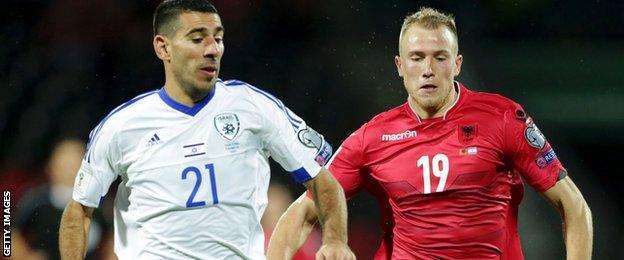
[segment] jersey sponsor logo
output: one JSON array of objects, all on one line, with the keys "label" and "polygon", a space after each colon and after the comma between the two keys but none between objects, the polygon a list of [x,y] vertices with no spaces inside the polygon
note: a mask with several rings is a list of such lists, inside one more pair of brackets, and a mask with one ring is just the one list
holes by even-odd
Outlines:
[{"label": "jersey sponsor logo", "polygon": [[544,148],[546,141],[545,137],[534,123],[530,118],[526,120],[527,126],[525,129],[524,134],[524,135],[527,142],[530,146],[540,149]]},{"label": "jersey sponsor logo", "polygon": [[224,138],[230,141],[236,138],[239,132],[240,128],[240,123],[239,119],[237,115],[233,113],[223,113],[214,117],[214,125],[219,134]]},{"label": "jersey sponsor logo", "polygon": [[410,138],[414,138],[417,136],[417,132],[414,130],[407,130],[405,131],[400,133],[392,134],[382,134],[381,139],[381,141],[397,141]]},{"label": "jersey sponsor logo", "polygon": [[148,147],[158,144],[162,143],[163,142],[157,134],[155,133],[150,139],[147,144]]},{"label": "jersey sponsor logo", "polygon": [[477,135],[477,124],[466,124],[462,125],[458,125],[458,137],[460,142],[465,143],[469,142],[475,139]]},{"label": "jersey sponsor logo", "polygon": [[557,157],[553,149],[551,147],[551,149],[544,153],[539,156],[535,161],[539,168],[543,168],[550,164],[557,159]]}]

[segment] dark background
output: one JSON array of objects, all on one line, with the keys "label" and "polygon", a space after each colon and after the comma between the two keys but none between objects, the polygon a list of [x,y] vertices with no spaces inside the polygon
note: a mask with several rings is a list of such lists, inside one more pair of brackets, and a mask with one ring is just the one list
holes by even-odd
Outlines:
[{"label": "dark background", "polygon": [[[404,17],[424,5],[455,14],[459,34],[460,52],[464,57],[463,69],[458,79],[472,89],[500,93],[520,103],[535,120],[591,206],[594,223],[594,259],[624,259],[623,237],[624,205],[621,198],[621,171],[618,162],[624,155],[624,5],[621,1],[380,1],[260,1],[222,0],[213,2],[220,12],[226,31],[225,38],[226,48],[220,78],[243,80],[274,94],[337,147],[353,131],[376,114],[403,103],[406,95],[394,64],[399,31]],[[47,1],[9,0],[2,2],[0,14],[0,180],[4,189],[8,187],[15,190],[15,198],[22,189],[44,181],[42,167],[51,146],[58,139],[69,136],[86,138],[90,130],[113,108],[139,94],[162,86],[164,79],[162,64],[154,55],[151,43],[151,14],[158,1],[83,1],[65,0]],[[564,249],[559,215],[528,186],[519,223],[526,259],[564,259]],[[376,230],[376,204],[364,194],[349,203],[351,228],[367,227]],[[273,174],[275,181],[284,182],[297,194],[302,190],[277,167]],[[374,248],[371,242],[363,247]]]}]

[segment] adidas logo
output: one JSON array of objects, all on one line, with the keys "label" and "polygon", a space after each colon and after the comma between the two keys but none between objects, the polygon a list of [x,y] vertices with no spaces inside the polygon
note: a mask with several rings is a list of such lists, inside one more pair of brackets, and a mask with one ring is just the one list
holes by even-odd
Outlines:
[{"label": "adidas logo", "polygon": [[147,145],[147,146],[151,146],[162,143],[162,141],[157,134],[154,134],[150,139]]}]

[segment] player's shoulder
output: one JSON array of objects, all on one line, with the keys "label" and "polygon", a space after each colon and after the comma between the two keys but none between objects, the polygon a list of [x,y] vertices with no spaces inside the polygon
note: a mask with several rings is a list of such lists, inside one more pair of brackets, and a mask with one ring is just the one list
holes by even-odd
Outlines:
[{"label": "player's shoulder", "polygon": [[404,130],[406,129],[406,125],[409,125],[414,119],[409,117],[405,110],[408,103],[404,103],[404,104],[397,106],[382,112],[378,114],[373,117],[367,122],[362,125],[354,134],[361,135],[359,136],[365,140],[369,138],[376,138],[376,136],[383,132],[390,132]]},{"label": "player's shoulder", "polygon": [[159,100],[159,90],[153,90],[140,94],[118,106],[114,109],[106,116],[107,120],[116,121],[123,121],[133,118],[141,114],[137,112],[148,109],[152,106],[158,103],[154,102]]},{"label": "player's shoulder", "polygon": [[94,131],[99,132],[107,129],[107,132],[119,130],[128,122],[133,120],[151,110],[152,106],[156,105],[159,98],[158,96],[159,90],[153,90],[141,94],[121,104],[111,111],[99,122]]},{"label": "player's shoulder", "polygon": [[216,84],[222,84],[223,90],[237,100],[248,100],[253,103],[258,104],[262,106],[269,105],[276,106],[280,108],[285,107],[282,101],[274,95],[258,87],[244,81],[232,79],[230,80],[219,80]]},{"label": "player's shoulder", "polygon": [[486,111],[502,114],[508,112],[506,111],[522,110],[522,107],[516,102],[510,98],[507,97],[500,94],[487,92],[475,91],[466,89],[468,95],[470,100],[469,102],[470,106],[482,108],[487,108]]},{"label": "player's shoulder", "polygon": [[227,80],[223,80],[219,79],[216,83],[221,85],[225,91],[232,94],[232,95],[247,96],[263,95],[264,94],[270,95],[265,91],[247,82],[241,80],[233,79]]},{"label": "player's shoulder", "polygon": [[400,105],[387,110],[380,113],[376,115],[364,125],[369,129],[373,128],[386,127],[390,125],[398,124],[402,124],[406,120],[411,120],[405,112],[405,107],[408,103],[404,103]]}]

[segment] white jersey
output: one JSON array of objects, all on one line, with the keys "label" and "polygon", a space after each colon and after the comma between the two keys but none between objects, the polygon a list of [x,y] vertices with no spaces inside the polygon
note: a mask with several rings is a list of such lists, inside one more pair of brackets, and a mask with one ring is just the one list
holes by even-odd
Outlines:
[{"label": "white jersey", "polygon": [[115,179],[120,176],[122,181],[117,192],[114,211],[115,229],[115,251],[120,259],[264,259],[264,237],[260,221],[267,204],[267,191],[270,177],[268,157],[272,157],[299,183],[305,182],[315,177],[331,153],[331,148],[321,135],[306,126],[305,122],[291,111],[277,98],[244,82],[218,80],[209,96],[191,108],[176,102],[168,96],[164,88],[143,94],[116,108],[91,132],[89,146],[75,183],[73,199],[88,207],[96,207]]}]

